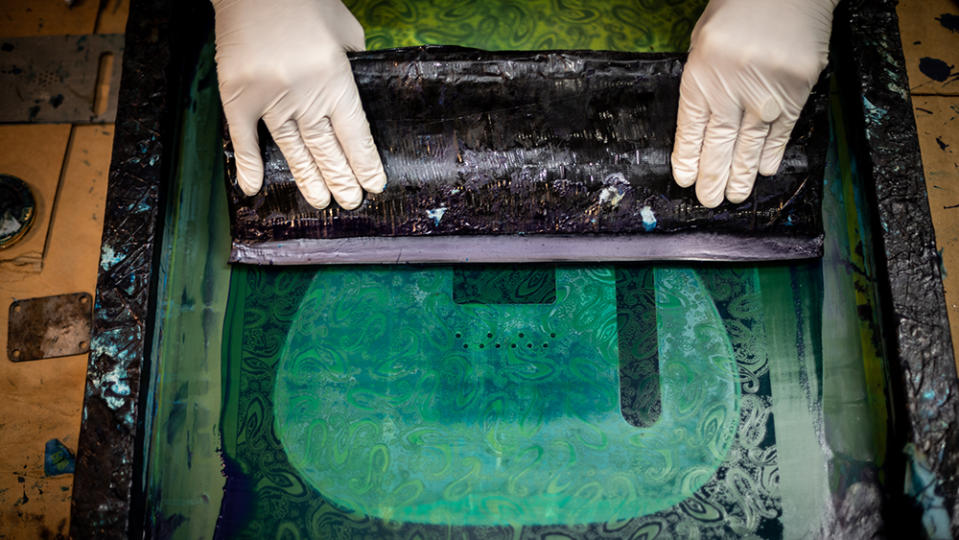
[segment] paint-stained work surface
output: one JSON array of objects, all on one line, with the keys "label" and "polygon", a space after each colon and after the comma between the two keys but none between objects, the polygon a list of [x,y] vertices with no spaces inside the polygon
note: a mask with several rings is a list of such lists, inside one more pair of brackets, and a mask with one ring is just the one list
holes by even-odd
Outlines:
[{"label": "paint-stained work surface", "polygon": [[940,95],[959,96],[959,8],[959,4],[952,0],[900,0],[898,8],[901,37],[906,60],[905,67],[908,75],[909,89],[913,96],[922,95]]},{"label": "paint-stained work surface", "polygon": [[[706,208],[697,202],[693,188],[679,188],[671,178],[670,159],[684,54],[583,51],[494,52],[453,47],[417,47],[352,54],[353,70],[389,182],[383,194],[370,195],[360,208],[345,212],[335,204],[323,211],[311,207],[299,192],[287,163],[267,132],[263,130],[265,172],[264,189],[248,198],[237,187],[234,153],[226,131],[234,261],[261,264],[380,262],[484,262],[561,260],[575,253],[579,260],[699,259],[704,260],[759,260],[821,256],[821,186],[828,135],[826,82],[816,87],[795,128],[779,174],[758,179],[753,195],[742,203]],[[371,258],[361,252],[370,237],[379,239]],[[424,237],[455,237],[454,241],[431,242]],[[758,238],[776,238],[775,247],[753,240]],[[745,237],[747,241],[726,241],[725,237]],[[522,244],[508,250],[508,242]]]},{"label": "paint-stained work surface", "polygon": [[836,71],[841,74],[846,67],[847,80],[840,83],[849,97],[861,103],[861,112],[851,119],[852,132],[859,134],[859,158],[875,188],[873,201],[876,213],[881,292],[884,296],[883,319],[892,366],[892,387],[898,390],[899,415],[896,422],[904,453],[907,443],[916,449],[911,457],[902,456],[912,465],[927,468],[939,484],[931,488],[943,501],[952,518],[952,535],[959,535],[959,496],[959,405],[957,381],[939,265],[904,62],[894,0],[871,2],[857,0],[840,7],[837,17],[841,22],[834,40],[847,53]]},{"label": "paint-stained work surface", "polygon": [[[952,336],[959,336],[959,96],[913,96],[913,102],[923,160],[931,214],[936,231],[936,241],[942,265],[943,282],[950,319]],[[954,355],[957,350],[955,340],[953,346]],[[959,34],[955,41],[959,45]]]},{"label": "paint-stained work surface", "polygon": [[[923,162],[931,212],[942,266],[943,283],[953,336],[959,336],[959,272],[951,271],[959,266],[959,164],[959,80],[938,84],[917,68],[927,58],[937,59],[949,65],[952,73],[959,64],[959,4],[953,0],[901,0],[897,6],[905,58]],[[954,356],[959,350],[955,339],[953,345]]]}]

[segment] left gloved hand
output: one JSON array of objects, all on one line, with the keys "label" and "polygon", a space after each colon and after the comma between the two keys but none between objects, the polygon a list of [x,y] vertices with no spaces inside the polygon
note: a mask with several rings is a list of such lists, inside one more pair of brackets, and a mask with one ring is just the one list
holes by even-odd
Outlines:
[{"label": "left gloved hand", "polygon": [[772,175],[778,171],[792,129],[811,90],[827,61],[833,11],[837,0],[711,0],[692,33],[690,51],[681,82],[676,137],[671,161],[675,181],[683,188],[695,184],[698,199],[705,207],[716,207],[725,199],[739,204],[751,194],[757,174]]},{"label": "left gloved hand", "polygon": [[263,184],[263,167],[257,135],[257,121],[262,118],[284,156],[304,199],[315,208],[326,208],[332,197],[345,210],[355,209],[362,203],[364,192],[380,193],[386,184],[386,177],[365,116],[346,51],[364,50],[364,30],[340,0],[213,0],[216,29],[216,60],[220,91],[226,118],[236,157],[238,185],[248,197],[258,192]]}]

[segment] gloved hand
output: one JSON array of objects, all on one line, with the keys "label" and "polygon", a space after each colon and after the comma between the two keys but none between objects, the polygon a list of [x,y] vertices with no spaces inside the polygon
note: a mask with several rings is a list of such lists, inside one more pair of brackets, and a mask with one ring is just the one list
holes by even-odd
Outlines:
[{"label": "gloved hand", "polygon": [[752,192],[757,172],[770,176],[777,172],[792,129],[811,90],[827,61],[833,11],[837,0],[711,0],[694,28],[688,60],[681,81],[678,121],[672,158],[673,177],[683,188],[695,183],[698,200],[706,207],[717,207],[725,198],[734,203],[743,202]]},{"label": "gloved hand", "polygon": [[379,194],[386,184],[386,178],[360,100],[346,51],[364,50],[365,41],[363,28],[340,0],[212,0],[215,11],[216,59],[220,93],[236,157],[238,183],[244,194],[254,195],[263,184],[263,167],[257,135],[257,121],[262,118],[288,163],[301,193],[312,206],[322,209],[329,204],[331,195],[343,208],[353,209],[361,204],[364,190]]}]

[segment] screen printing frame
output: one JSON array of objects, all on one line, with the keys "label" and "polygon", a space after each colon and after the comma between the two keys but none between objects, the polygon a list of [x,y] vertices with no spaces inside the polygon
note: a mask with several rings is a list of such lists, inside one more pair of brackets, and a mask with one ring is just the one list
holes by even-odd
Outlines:
[{"label": "screen printing frame", "polygon": [[[193,65],[213,17],[207,2],[133,0],[130,11],[102,241],[93,330],[72,503],[71,537],[130,538],[143,536],[144,479],[142,446],[151,349],[167,184],[173,175],[179,128],[177,121],[189,80],[183,73]],[[879,268],[883,332],[892,375],[894,427],[890,449],[911,448],[935,478],[952,520],[953,535],[959,534],[956,504],[959,500],[959,392],[934,235],[901,46],[894,0],[847,0],[836,10],[832,57],[838,75],[853,148],[867,186]],[[884,509],[903,512],[902,480],[909,462],[905,453],[898,452],[891,466]]]}]

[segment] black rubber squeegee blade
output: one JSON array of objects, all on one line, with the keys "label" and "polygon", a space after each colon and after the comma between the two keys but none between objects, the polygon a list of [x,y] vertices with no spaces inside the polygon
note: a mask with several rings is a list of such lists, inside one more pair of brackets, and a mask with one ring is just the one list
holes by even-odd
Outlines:
[{"label": "black rubber squeegee blade", "polygon": [[684,55],[582,51],[494,52],[445,47],[418,47],[351,54],[353,69],[370,125],[389,180],[384,193],[369,196],[357,210],[312,209],[300,195],[282,155],[265,130],[260,129],[266,173],[263,190],[247,198],[236,185],[232,148],[225,134],[234,262],[263,264],[677,260],[754,261],[820,257],[822,249],[821,195],[828,131],[826,85],[817,85],[795,128],[778,175],[758,178],[754,193],[746,202],[706,209],[697,202],[693,188],[680,188],[671,179],[670,160]]}]

